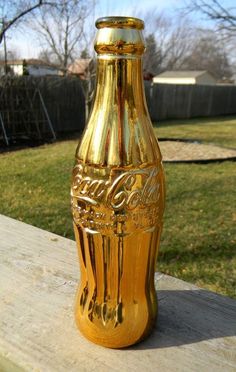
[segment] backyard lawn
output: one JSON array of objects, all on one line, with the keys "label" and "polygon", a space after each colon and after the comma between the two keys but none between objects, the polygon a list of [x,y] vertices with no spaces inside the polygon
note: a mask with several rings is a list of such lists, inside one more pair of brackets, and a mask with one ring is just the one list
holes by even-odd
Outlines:
[{"label": "backyard lawn", "polygon": [[182,120],[174,121],[164,121],[159,123],[156,131],[158,138],[180,138],[185,139],[200,140],[205,142],[203,143],[219,145],[229,148],[236,148],[236,118],[224,117],[219,117],[217,118],[210,118],[193,119],[181,121]]},{"label": "backyard lawn", "polygon": [[[226,161],[221,163],[200,164],[165,164],[167,192],[166,208],[163,233],[157,269],[163,272],[196,284],[202,287],[236,298],[236,166],[235,162]],[[36,148],[1,154],[0,169],[0,213],[67,237],[73,239],[72,222],[70,211],[70,182],[77,140],[70,140]],[[207,143],[212,143],[231,148],[236,147],[236,118],[220,118],[216,119],[196,119],[183,122],[162,122],[155,130],[159,137],[197,139]]]}]

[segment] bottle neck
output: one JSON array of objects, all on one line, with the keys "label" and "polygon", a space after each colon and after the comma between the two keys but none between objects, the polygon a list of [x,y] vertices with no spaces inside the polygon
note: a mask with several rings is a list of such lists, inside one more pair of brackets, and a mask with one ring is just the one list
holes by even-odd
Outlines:
[{"label": "bottle neck", "polygon": [[140,116],[147,115],[146,105],[144,92],[142,72],[142,61],[140,56],[120,56],[102,55],[98,57],[96,92],[93,111],[102,110],[105,116],[110,116],[109,111],[113,111],[113,116],[117,114],[118,124],[122,125],[127,118],[136,119],[140,118]]},{"label": "bottle neck", "polygon": [[147,109],[143,86],[142,69],[142,62],[140,57],[128,56],[116,56],[104,55],[98,58],[96,92],[92,111],[78,150],[77,158],[85,163],[96,164],[107,166],[140,166],[140,164],[155,164],[158,160],[160,156],[156,141]]}]

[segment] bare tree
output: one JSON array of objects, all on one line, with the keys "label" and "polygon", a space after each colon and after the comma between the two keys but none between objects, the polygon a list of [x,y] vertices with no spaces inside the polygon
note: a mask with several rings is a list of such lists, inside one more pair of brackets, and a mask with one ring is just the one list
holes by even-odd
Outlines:
[{"label": "bare tree", "polygon": [[39,40],[47,52],[47,57],[54,62],[57,62],[60,67],[66,72],[69,63],[71,63],[79,53],[79,50],[83,50],[85,47],[85,30],[86,20],[90,15],[92,0],[57,0],[57,7],[52,7],[48,9],[41,8],[36,18],[31,20],[30,25],[37,33]]},{"label": "bare tree", "polygon": [[153,32],[145,37],[146,51],[144,55],[143,62],[143,69],[145,73],[153,75],[153,76],[159,73],[161,62],[161,51],[158,47]]},{"label": "bare tree", "polygon": [[146,15],[147,31],[153,30],[146,38],[147,50],[144,59],[144,68],[154,75],[166,70],[207,70],[213,74],[216,78],[220,79],[224,77],[230,77],[232,73],[229,59],[230,57],[230,52],[228,47],[229,43],[222,42],[221,33],[216,33],[212,30],[208,29],[201,29],[187,17],[183,17],[180,13],[176,13],[174,18],[164,14],[160,14],[153,12]]},{"label": "bare tree", "polygon": [[57,64],[57,60],[54,55],[52,51],[49,49],[41,49],[38,54],[38,59],[39,59],[47,63],[55,64],[55,65]]},{"label": "bare tree", "polygon": [[[8,53],[8,59],[12,60],[19,59],[20,59],[20,53],[18,49],[14,49],[10,48],[12,49],[8,50],[7,55]],[[5,57],[3,51],[0,51],[0,61],[3,61]]]},{"label": "bare tree", "polygon": [[196,33],[196,27],[194,27],[188,19],[177,18],[177,21],[173,24],[171,33],[168,40],[168,47],[166,57],[166,63],[165,65],[166,69],[170,70],[177,69],[175,70],[181,69],[184,61],[188,55],[191,49]]},{"label": "bare tree", "polygon": [[[145,24],[147,24],[146,31],[151,33],[145,38],[147,43],[147,50],[148,58],[144,57],[146,60],[146,65],[147,63],[146,69],[148,69],[148,63],[151,68],[156,62],[156,72],[162,71],[164,66],[167,55],[169,51],[169,39],[172,32],[172,22],[170,18],[163,13],[159,13],[154,11],[150,11],[144,15]],[[154,49],[154,43],[157,44]]]},{"label": "bare tree", "polygon": [[187,11],[192,12],[199,12],[206,16],[206,18],[215,22],[219,30],[225,30],[231,33],[236,33],[236,6],[232,7],[228,7],[223,5],[223,1],[215,0],[189,0],[186,7]]},{"label": "bare tree", "polygon": [[55,5],[55,2],[41,0],[35,1],[20,0],[16,1],[4,0],[0,0],[0,13],[1,11],[0,20],[0,45],[9,29],[16,25],[27,15],[37,9],[45,5]]},{"label": "bare tree", "polygon": [[186,18],[184,19],[176,15],[174,19],[162,13],[151,12],[146,14],[144,18],[145,18],[147,26],[147,32],[153,31],[145,37],[147,46],[146,55],[144,55],[144,67],[146,71],[149,70],[150,72],[159,73],[167,69],[177,69],[181,68],[183,62],[190,51],[195,29],[190,22]]},{"label": "bare tree", "polygon": [[213,74],[217,79],[228,78],[232,75],[232,73],[228,57],[223,45],[216,34],[211,30],[205,30],[199,30],[197,35],[194,41],[188,55],[183,62],[182,69],[197,70],[206,70]]}]

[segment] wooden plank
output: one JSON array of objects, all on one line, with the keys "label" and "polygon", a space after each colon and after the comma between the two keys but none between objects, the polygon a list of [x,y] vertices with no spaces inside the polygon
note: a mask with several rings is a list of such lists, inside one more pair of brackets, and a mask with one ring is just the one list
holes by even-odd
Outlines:
[{"label": "wooden plank", "polygon": [[93,371],[150,371],[157,370],[166,372],[171,371],[236,371],[236,319],[236,301],[199,288],[177,279],[163,275],[156,275],[159,300],[159,318],[153,333],[146,341],[124,350],[111,350],[92,344],[81,336],[75,326],[73,315],[73,306],[76,288],[79,277],[78,263],[75,242],[6,217],[0,215],[0,371]]}]

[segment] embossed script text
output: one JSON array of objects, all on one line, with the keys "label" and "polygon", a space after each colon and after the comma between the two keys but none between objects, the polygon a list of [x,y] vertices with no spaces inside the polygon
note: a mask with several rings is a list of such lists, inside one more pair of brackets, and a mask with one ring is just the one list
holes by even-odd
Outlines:
[{"label": "embossed script text", "polygon": [[101,200],[105,203],[107,207],[113,210],[119,210],[123,209],[132,210],[138,206],[142,208],[157,202],[160,194],[159,191],[160,185],[158,181],[158,168],[154,167],[130,170],[109,178],[108,180],[92,178],[84,174],[83,173],[83,165],[77,164],[74,170],[75,174],[74,183],[72,189],[73,196],[89,205],[97,206]]}]

